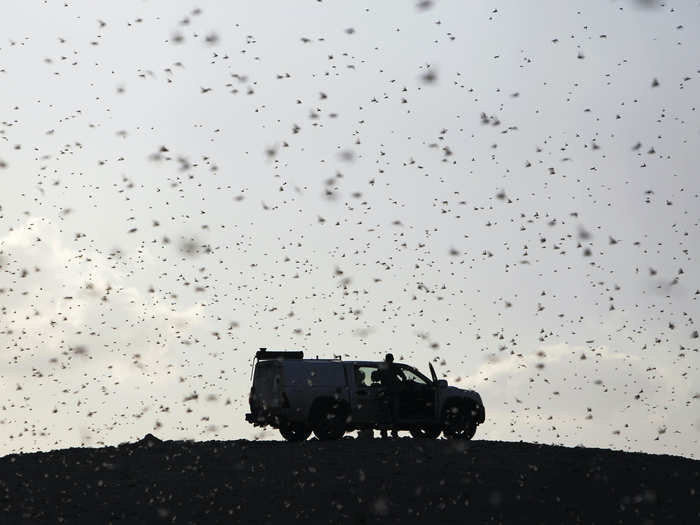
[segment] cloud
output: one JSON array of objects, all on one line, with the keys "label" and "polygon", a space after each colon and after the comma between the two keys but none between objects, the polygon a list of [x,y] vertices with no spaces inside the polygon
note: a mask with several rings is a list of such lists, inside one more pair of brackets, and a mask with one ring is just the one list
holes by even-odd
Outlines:
[{"label": "cloud", "polygon": [[563,444],[569,446],[607,446],[618,449],[651,451],[680,454],[698,447],[697,421],[689,421],[687,417],[687,403],[692,401],[693,394],[691,384],[679,381],[677,372],[671,368],[650,365],[646,358],[613,350],[605,346],[591,347],[557,344],[540,347],[539,351],[524,355],[514,353],[487,361],[473,375],[459,380],[451,379],[450,383],[476,389],[482,396],[487,410],[487,420],[477,436],[486,439],[519,440]]},{"label": "cloud", "polygon": [[[6,364],[3,368],[0,392],[6,401],[0,419],[4,429],[0,436],[0,450],[19,450],[17,438],[32,435],[38,448],[58,443],[64,446],[77,438],[76,429],[81,429],[81,441],[90,435],[105,441],[125,439],[135,418],[123,414],[138,413],[151,404],[173,398],[180,400],[190,385],[178,386],[178,375],[172,371],[181,368],[187,357],[184,349],[203,326],[200,305],[195,303],[185,308],[176,309],[161,296],[133,285],[128,269],[135,261],[115,261],[114,257],[80,243],[81,248],[73,248],[65,242],[56,225],[46,218],[32,218],[0,239],[0,261],[2,312],[0,330]],[[148,264],[148,257],[141,256],[141,264]]]}]

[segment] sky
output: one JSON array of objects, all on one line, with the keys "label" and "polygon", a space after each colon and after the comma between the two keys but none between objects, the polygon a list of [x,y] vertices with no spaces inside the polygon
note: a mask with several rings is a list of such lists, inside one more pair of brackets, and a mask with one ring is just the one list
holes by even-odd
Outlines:
[{"label": "sky", "polygon": [[450,384],[479,391],[488,416],[475,437],[700,457],[699,304],[700,140],[699,95],[700,4],[695,1],[592,0],[383,2],[41,1],[28,0],[8,7],[0,22],[0,87],[3,91],[0,143],[0,454],[135,441],[150,431],[162,439],[279,439],[276,431],[256,429],[244,421],[254,352],[260,347],[304,350],[306,355],[380,361],[387,352],[427,373],[429,361]]}]

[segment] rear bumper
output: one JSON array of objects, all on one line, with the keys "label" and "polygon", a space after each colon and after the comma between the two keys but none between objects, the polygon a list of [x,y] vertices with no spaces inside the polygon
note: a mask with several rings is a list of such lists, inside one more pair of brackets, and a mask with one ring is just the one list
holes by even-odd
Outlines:
[{"label": "rear bumper", "polygon": [[251,413],[247,413],[245,416],[245,420],[255,426],[264,427],[271,424],[274,425],[275,417],[268,412],[264,413],[259,413],[255,414]]},{"label": "rear bumper", "polygon": [[268,409],[254,413],[245,413],[245,419],[247,422],[259,427],[271,426],[275,428],[279,427],[281,421],[289,419],[289,409],[281,408],[268,408]]}]

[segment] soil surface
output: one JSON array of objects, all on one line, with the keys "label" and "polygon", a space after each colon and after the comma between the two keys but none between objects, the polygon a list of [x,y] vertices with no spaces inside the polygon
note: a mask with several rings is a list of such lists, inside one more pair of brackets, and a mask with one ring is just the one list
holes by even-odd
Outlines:
[{"label": "soil surface", "polygon": [[77,448],[0,457],[0,523],[262,523],[503,523],[666,523],[681,524],[700,523],[700,461],[671,456],[505,442],[396,439],[347,439],[331,442],[312,440],[301,443],[232,441],[161,441],[149,434],[139,442],[104,448]]}]

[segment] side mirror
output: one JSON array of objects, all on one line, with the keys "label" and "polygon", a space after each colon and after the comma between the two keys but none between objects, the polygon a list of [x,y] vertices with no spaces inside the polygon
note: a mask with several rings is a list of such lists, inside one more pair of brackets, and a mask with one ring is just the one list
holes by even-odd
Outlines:
[{"label": "side mirror", "polygon": [[438,388],[445,388],[449,385],[448,384],[447,380],[441,379],[436,382]]}]

